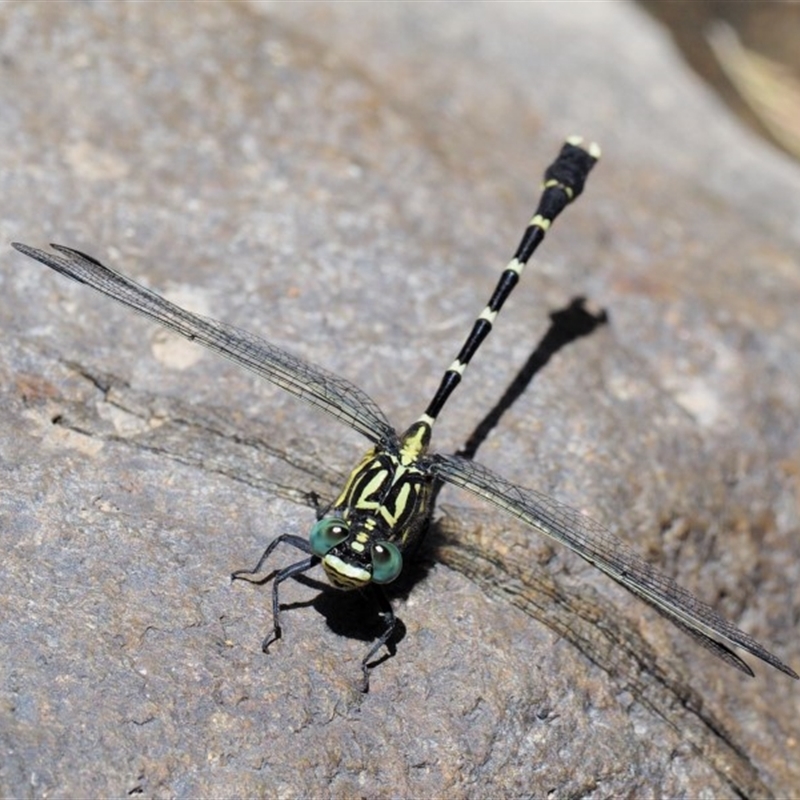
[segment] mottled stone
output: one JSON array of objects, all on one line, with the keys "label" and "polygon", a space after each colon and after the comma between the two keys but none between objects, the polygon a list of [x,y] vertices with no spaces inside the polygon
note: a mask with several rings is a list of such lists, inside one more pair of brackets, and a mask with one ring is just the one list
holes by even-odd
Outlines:
[{"label": "mottled stone", "polygon": [[[547,329],[548,315],[581,295],[610,322],[558,353],[486,441],[477,457],[513,480],[551,493],[594,516],[797,668],[800,597],[799,169],[741,128],[683,65],[659,27],[628,3],[447,4],[7,3],[0,6],[0,178],[4,200],[0,241],[61,242],[89,252],[193,308],[248,328],[358,383],[404,428],[423,409],[528,221],[542,173],[566,135],[578,132],[601,142],[605,153],[579,202],[563,214],[441,419],[436,446],[452,452],[489,409]],[[440,523],[415,573],[394,598],[405,635],[361,695],[359,662],[377,628],[369,604],[311,583],[285,583],[284,637],[265,656],[259,645],[269,626],[270,588],[229,582],[230,571],[254,565],[267,541],[283,531],[304,534],[315,519],[308,494],[330,497],[365,446],[358,436],[207,353],[191,353],[149,324],[9,250],[0,257],[0,532],[4,557],[0,571],[0,796],[301,797],[787,796],[800,782],[798,684],[758,663],[752,681],[728,668],[588,566],[453,490],[443,494]]]}]

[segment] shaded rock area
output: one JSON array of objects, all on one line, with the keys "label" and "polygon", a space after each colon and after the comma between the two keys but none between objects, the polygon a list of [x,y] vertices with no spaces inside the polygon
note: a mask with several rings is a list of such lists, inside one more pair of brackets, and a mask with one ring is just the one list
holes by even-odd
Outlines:
[{"label": "shaded rock area", "polygon": [[[401,429],[421,412],[512,252],[534,204],[542,172],[567,134],[582,133],[605,147],[583,197],[557,223],[441,420],[436,447],[454,452],[497,399],[544,335],[551,315],[582,296],[609,321],[557,353],[484,442],[476,457],[514,481],[546,491],[596,518],[795,667],[800,666],[800,380],[800,168],[745,130],[681,62],[666,33],[628,4],[110,4],[5,3],[0,8],[2,242],[61,242],[89,252],[193,309],[247,328],[363,386]],[[359,693],[360,660],[377,630],[375,611],[360,595],[342,595],[314,581],[284,584],[284,636],[265,656],[259,647],[270,616],[270,587],[229,582],[230,571],[254,565],[267,542],[280,533],[305,534],[314,520],[311,494],[330,499],[365,447],[359,437],[280,392],[8,250],[0,253],[0,533],[3,537],[0,612],[0,794],[5,797],[98,796],[192,797],[787,796],[800,784],[798,684],[753,660],[754,680],[736,673],[578,559],[452,490],[442,494],[438,521],[415,570],[393,593],[402,631],[396,654],[375,668],[369,695]]]},{"label": "shaded rock area", "polygon": [[775,2],[757,3],[731,3],[724,0],[710,0],[688,4],[663,3],[658,0],[638,0],[639,4],[669,29],[688,64],[711,85],[742,121],[796,158],[800,157],[800,52],[797,47],[797,38],[800,33],[800,5]]}]

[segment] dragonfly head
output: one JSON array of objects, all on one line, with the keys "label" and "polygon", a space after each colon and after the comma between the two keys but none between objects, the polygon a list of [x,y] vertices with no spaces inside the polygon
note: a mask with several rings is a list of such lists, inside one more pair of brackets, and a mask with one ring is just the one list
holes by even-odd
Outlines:
[{"label": "dragonfly head", "polygon": [[309,540],[313,554],[320,558],[328,578],[333,585],[341,589],[351,589],[360,588],[371,582],[385,584],[394,581],[402,570],[403,562],[402,555],[397,546],[388,541],[376,540],[365,530],[353,531],[344,519],[333,517],[319,520],[312,529]]}]

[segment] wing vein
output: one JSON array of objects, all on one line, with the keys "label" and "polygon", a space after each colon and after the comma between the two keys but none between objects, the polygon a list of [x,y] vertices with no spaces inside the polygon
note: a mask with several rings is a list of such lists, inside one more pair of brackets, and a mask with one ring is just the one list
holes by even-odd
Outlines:
[{"label": "wing vein", "polygon": [[478,463],[454,456],[437,454],[431,457],[431,471],[443,480],[477,495],[508,512],[547,536],[563,544],[651,606],[721,659],[748,674],[753,674],[749,666],[717,638],[736,645],[788,675],[798,679],[797,674],[753,638],[724,618],[710,606],[679,585],[670,577],[656,569],[606,528],[578,511],[534,490],[515,485]]},{"label": "wing vein", "polygon": [[297,397],[337,418],[375,443],[395,441],[396,433],[377,404],[362,390],[350,382],[320,367],[313,365],[253,334],[229,324],[187,311],[84,253],[61,245],[51,244],[57,255],[18,243],[13,243],[16,249],[75,281],[89,286],[191,341],[199,343],[262,377]]}]

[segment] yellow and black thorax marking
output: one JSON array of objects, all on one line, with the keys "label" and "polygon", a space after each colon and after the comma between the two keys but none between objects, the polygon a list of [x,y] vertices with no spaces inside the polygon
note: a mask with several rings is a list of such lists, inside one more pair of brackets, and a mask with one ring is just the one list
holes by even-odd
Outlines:
[{"label": "yellow and black thorax marking", "polygon": [[340,533],[334,532],[332,540],[340,539],[322,556],[322,564],[330,581],[337,587],[345,589],[359,588],[372,581],[380,582],[380,567],[375,564],[383,554],[389,562],[394,557],[398,566],[402,564],[402,555],[421,538],[430,516],[432,488],[434,481],[424,457],[431,429],[427,421],[421,420],[413,425],[400,441],[389,446],[370,449],[349,476],[341,493],[320,524],[340,522]]},{"label": "yellow and black thorax marking", "polygon": [[398,449],[371,448],[351,473],[340,495],[329,512],[347,521],[353,533],[363,533],[372,536],[379,534],[381,539],[392,542],[402,549],[407,547],[428,517],[432,479],[423,461],[424,453],[430,437],[430,427],[425,423],[417,423],[405,434]]}]

